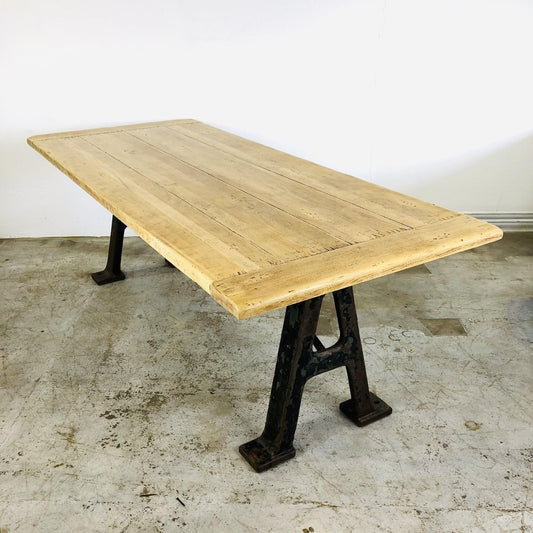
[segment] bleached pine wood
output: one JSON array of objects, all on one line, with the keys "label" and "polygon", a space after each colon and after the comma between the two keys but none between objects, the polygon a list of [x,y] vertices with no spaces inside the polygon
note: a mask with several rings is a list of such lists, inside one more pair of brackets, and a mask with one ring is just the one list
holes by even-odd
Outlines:
[{"label": "bleached pine wood", "polygon": [[495,240],[495,231],[484,222],[465,215],[459,215],[450,219],[423,226],[401,234],[401,239],[396,235],[391,235],[368,242],[348,246],[324,253],[231,277],[214,283],[211,289],[212,296],[239,318],[245,318],[294,303],[294,294],[298,295],[298,300],[304,300],[392,273],[475,247]]},{"label": "bleached pine wood", "polygon": [[369,211],[345,200],[324,193],[305,184],[291,179],[272,171],[261,168],[248,162],[167,128],[152,128],[132,133],[152,145],[156,145],[175,157],[180,158],[185,152],[187,162],[232,186],[258,198],[304,221],[308,224],[315,225],[329,234],[349,244],[374,238],[408,228],[408,226]]},{"label": "bleached pine wood", "polygon": [[238,318],[245,318],[500,239],[502,232],[495,226],[395,192],[264,146],[190,119],[33,136],[28,143],[49,160]]},{"label": "bleached pine wood", "polygon": [[192,119],[179,119],[175,120],[153,122],[138,124],[96,128],[80,130],[52,133],[32,136],[27,140],[31,146],[41,140],[46,140],[54,138],[60,138],[77,137],[85,135],[92,135],[102,133],[121,132],[131,130],[138,130],[155,127],[170,126],[176,126],[180,124],[188,124],[199,123]]},{"label": "bleached pine wood", "polygon": [[[304,222],[272,204],[225,183],[208,172],[198,169],[155,147],[160,145],[146,143],[128,134],[115,133],[111,135],[104,134],[83,138],[106,153],[163,187],[172,195],[177,195],[241,235],[248,237],[262,248],[276,255],[278,259],[292,259],[298,256],[307,255],[344,245],[344,241],[334,238],[318,228]],[[294,229],[290,232],[285,232],[288,226]]]},{"label": "bleached pine wood", "polygon": [[456,216],[455,212],[339,172],[229,133],[200,122],[192,122],[186,125],[179,123],[164,126],[189,136],[208,145],[257,165],[319,190],[334,197],[343,199],[374,213],[395,220],[412,227]]}]

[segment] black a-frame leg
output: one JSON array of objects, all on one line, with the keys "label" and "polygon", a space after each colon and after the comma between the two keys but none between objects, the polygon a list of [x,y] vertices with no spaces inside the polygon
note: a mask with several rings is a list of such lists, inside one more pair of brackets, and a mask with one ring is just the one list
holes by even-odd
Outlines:
[{"label": "black a-frame leg", "polygon": [[123,245],[124,233],[126,226],[123,222],[113,215],[112,222],[109,246],[107,263],[103,271],[96,272],[91,275],[93,279],[98,285],[102,285],[125,279],[125,274],[120,270]]},{"label": "black a-frame leg", "polygon": [[389,415],[393,411],[388,405],[369,391],[352,289],[346,288],[333,293],[339,325],[340,338],[331,348],[325,348],[315,335],[323,296],[318,297],[287,307],[281,338],[278,356],[264,431],[260,437],[240,446],[239,451],[257,473],[271,468],[295,455],[293,441],[298,419],[304,385],[309,378],[344,365],[347,369],[351,398],[340,405],[340,410],[355,423],[362,426]]},{"label": "black a-frame leg", "polygon": [[358,426],[364,426],[379,419],[391,414],[393,409],[369,390],[366,371],[352,288],[348,288],[335,292],[334,297],[340,332],[340,340],[331,350],[336,350],[336,346],[340,343],[344,347],[340,347],[340,351],[346,351],[350,353],[345,359],[344,366],[346,367],[351,397],[340,404],[340,410]]}]

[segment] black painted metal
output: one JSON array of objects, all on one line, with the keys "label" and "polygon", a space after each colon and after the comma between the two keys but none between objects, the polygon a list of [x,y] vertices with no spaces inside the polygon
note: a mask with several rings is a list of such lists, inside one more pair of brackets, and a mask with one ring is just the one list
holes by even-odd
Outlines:
[{"label": "black painted metal", "polygon": [[113,215],[112,222],[109,246],[107,263],[104,270],[91,274],[94,281],[99,285],[105,284],[125,279],[125,274],[120,270],[123,245],[124,232],[126,228],[125,224]]},{"label": "black painted metal", "polygon": [[[393,411],[388,405],[369,391],[352,289],[346,288],[333,293],[339,325],[340,336],[338,341],[327,350],[316,336],[316,329],[323,297],[318,297],[287,307],[281,338],[278,356],[264,431],[260,437],[240,446],[239,451],[252,467],[259,473],[295,456],[293,441],[297,424],[303,390],[308,379],[324,372],[343,366],[347,369],[351,398],[340,405],[341,411],[355,423],[362,426],[388,415]],[[313,351],[313,345],[318,349]]]},{"label": "black painted metal", "polygon": [[316,335],[313,342],[313,345],[317,351],[322,351],[326,349],[322,342],[320,340]]}]

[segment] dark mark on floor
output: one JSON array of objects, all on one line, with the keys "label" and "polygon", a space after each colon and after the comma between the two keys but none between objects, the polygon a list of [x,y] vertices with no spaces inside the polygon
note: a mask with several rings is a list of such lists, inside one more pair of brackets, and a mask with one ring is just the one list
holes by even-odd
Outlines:
[{"label": "dark mark on floor", "polygon": [[159,346],[158,342],[156,340],[152,339],[149,339],[146,341],[148,345],[152,348],[157,349]]},{"label": "dark mark on floor", "polygon": [[432,336],[465,336],[467,333],[459,319],[455,318],[429,319],[421,318],[420,320],[424,326]]},{"label": "dark mark on floor", "polygon": [[67,430],[69,431],[57,431],[58,434],[66,441],[68,445],[73,446],[76,444],[76,436],[78,431],[78,427],[72,426]]},{"label": "dark mark on floor", "polygon": [[146,405],[148,406],[146,407],[159,407],[166,403],[167,399],[159,393],[155,393],[149,400]]}]

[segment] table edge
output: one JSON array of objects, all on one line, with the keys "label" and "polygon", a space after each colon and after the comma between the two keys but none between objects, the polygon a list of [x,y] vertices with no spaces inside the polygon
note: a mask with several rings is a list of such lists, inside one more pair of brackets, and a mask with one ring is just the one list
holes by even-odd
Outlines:
[{"label": "table edge", "polygon": [[75,137],[105,133],[110,133],[138,129],[144,129],[154,127],[158,127],[175,124],[190,124],[199,122],[198,120],[187,118],[185,119],[175,119],[164,121],[130,124],[130,123],[118,126],[110,126],[78,130],[57,132],[45,134],[41,134],[33,135],[27,138],[27,142],[32,148],[36,148],[35,143],[43,140]]},{"label": "table edge", "polygon": [[[256,271],[230,277],[223,280],[216,280],[209,286],[209,292],[214,299],[239,319],[250,318],[269,311],[380,277],[496,241],[502,238],[503,232],[499,227],[463,214],[457,213],[456,217],[404,232],[405,240],[398,235],[391,235],[370,241],[351,245]],[[376,255],[362,262],[357,262],[360,250],[376,245],[379,240],[382,246],[393,245],[400,247],[417,235],[428,231],[429,236],[433,230],[435,236],[427,238],[421,246],[413,242],[406,247],[408,258],[389,256],[384,259]],[[297,278],[300,271],[307,269],[320,271],[320,263],[322,263],[322,274],[315,277],[315,283],[305,286],[299,286]],[[459,235],[445,235],[452,219],[455,225],[465,225],[465,230]],[[270,282],[275,290],[270,297],[261,297],[260,286]],[[284,277],[294,281],[293,285],[281,283]],[[348,262],[349,268],[344,268]]]}]

